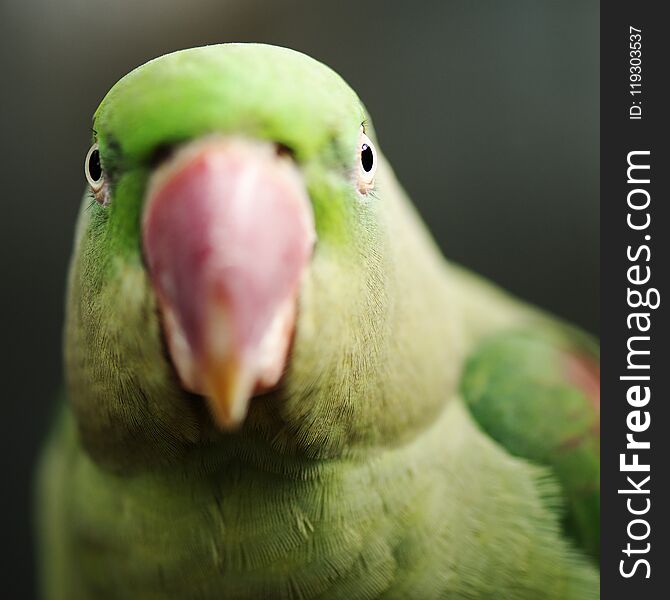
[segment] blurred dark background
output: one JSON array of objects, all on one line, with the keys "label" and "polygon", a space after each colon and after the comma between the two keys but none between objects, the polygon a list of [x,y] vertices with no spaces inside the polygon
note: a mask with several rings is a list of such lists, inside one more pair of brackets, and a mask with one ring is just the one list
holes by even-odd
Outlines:
[{"label": "blurred dark background", "polygon": [[0,219],[2,348],[2,544],[3,598],[31,598],[34,594],[31,500],[32,471],[40,443],[47,430],[61,376],[60,341],[65,277],[75,218],[84,184],[83,159],[90,143],[90,117],[106,90],[129,70],[158,55],[181,48],[227,41],[262,41],[300,49],[333,67],[356,89],[373,115],[380,143],[446,254],[517,294],[597,333],[599,326],[599,5],[596,0],[434,0],[417,2],[342,0],[266,0],[2,0],[0,7],[0,95],[2,210]]}]

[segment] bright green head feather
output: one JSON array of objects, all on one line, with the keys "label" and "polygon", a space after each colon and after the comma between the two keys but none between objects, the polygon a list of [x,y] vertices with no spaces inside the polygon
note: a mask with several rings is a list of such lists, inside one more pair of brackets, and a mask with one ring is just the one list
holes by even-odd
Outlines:
[{"label": "bright green head feather", "polygon": [[361,124],[367,120],[365,109],[354,92],[335,72],[309,57],[288,49],[258,44],[227,44],[185,50],[158,58],[136,69],[120,80],[105,97],[94,115],[94,135],[99,144],[103,166],[117,196],[127,194],[133,197],[126,201],[115,199],[113,210],[131,212],[127,231],[120,231],[119,243],[128,242],[131,253],[137,246],[136,214],[142,203],[138,193],[157,157],[167,148],[213,133],[237,135],[276,142],[289,150],[303,169],[317,215],[316,222],[320,239],[347,236],[346,214],[351,212],[351,181],[356,171],[356,147]]}]

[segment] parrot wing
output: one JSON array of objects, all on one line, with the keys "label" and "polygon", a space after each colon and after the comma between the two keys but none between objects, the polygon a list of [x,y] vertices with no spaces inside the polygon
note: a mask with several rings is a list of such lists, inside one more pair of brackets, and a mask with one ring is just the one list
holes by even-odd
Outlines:
[{"label": "parrot wing", "polygon": [[597,559],[599,551],[600,473],[599,448],[600,439],[599,422],[600,408],[599,357],[597,344],[580,332],[553,331],[545,335],[527,331],[508,331],[482,340],[466,362],[460,389],[464,399],[479,426],[511,454],[550,467],[561,486],[566,508],[564,519],[565,531],[588,553]]}]

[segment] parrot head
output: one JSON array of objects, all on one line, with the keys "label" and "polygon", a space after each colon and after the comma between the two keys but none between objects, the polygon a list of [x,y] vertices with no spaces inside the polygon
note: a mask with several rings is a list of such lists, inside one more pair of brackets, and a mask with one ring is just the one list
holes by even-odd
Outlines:
[{"label": "parrot head", "polygon": [[65,348],[69,392],[86,443],[100,455],[119,442],[130,446],[162,439],[168,448],[237,433],[243,428],[260,431],[278,444],[317,448],[324,453],[343,444],[342,437],[363,437],[373,430],[361,411],[383,374],[391,304],[388,291],[392,270],[385,248],[393,239],[376,186],[380,158],[368,117],[358,97],[337,74],[313,59],[287,49],[255,44],[228,44],[181,51],[153,60],[125,76],[110,90],[93,117],[93,143],[84,161],[87,184],[70,275]]}]

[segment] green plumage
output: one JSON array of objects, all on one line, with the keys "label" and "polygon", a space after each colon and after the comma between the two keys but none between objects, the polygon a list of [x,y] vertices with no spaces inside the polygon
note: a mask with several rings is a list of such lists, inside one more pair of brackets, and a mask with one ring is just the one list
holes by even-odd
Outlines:
[{"label": "green plumage", "polygon": [[[444,261],[381,156],[375,193],[361,198],[352,181],[357,136],[362,120],[372,136],[364,108],[349,87],[329,69],[298,53],[262,45],[224,45],[181,52],[150,62],[117,83],[98,109],[93,127],[110,184],[110,206],[99,206],[85,194],[70,273],[65,337],[67,400],[40,465],[37,497],[43,596],[50,599],[121,598],[313,598],[583,599],[598,597],[598,569],[578,545],[593,553],[597,532],[597,438],[591,435],[598,413],[558,363],[570,334],[565,327]],[[288,369],[278,390],[253,400],[244,426],[236,433],[222,433],[212,422],[202,398],[183,392],[165,350],[154,295],[142,260],[139,220],[153,155],[161,148],[216,132],[276,141],[290,149],[301,170],[314,210],[318,242],[300,293],[300,309]],[[564,452],[558,447],[568,439],[576,440]]]},{"label": "green plumage", "polygon": [[570,380],[574,360],[589,360],[591,349],[584,349],[567,339],[543,338],[536,335],[512,332],[493,337],[485,342],[468,361],[461,385],[462,393],[482,428],[513,454],[551,467],[561,484],[567,510],[565,520],[566,528],[596,559],[599,554],[599,408],[589,396],[589,392]]}]

